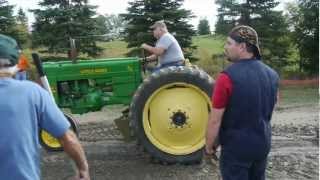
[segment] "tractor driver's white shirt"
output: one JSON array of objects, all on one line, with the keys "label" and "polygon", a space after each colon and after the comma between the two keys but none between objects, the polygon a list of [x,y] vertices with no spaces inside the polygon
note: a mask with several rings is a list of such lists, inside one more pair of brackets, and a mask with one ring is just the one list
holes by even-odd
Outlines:
[{"label": "tractor driver's white shirt", "polygon": [[176,39],[169,33],[164,33],[157,42],[156,45],[156,47],[160,47],[165,49],[165,52],[160,56],[159,57],[159,64],[165,64],[179,61],[184,60],[184,56],[180,46]]}]

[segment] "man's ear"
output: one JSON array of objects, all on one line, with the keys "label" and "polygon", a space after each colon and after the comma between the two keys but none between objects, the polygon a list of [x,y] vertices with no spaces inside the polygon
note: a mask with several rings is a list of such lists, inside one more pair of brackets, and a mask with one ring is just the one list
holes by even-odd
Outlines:
[{"label": "man's ear", "polygon": [[240,47],[241,51],[246,51],[247,50],[246,43],[240,43]]}]

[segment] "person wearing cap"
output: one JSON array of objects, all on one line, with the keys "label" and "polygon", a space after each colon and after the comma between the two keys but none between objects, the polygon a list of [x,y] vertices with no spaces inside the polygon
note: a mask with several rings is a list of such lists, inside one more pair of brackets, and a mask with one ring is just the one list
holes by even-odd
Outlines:
[{"label": "person wearing cap", "polygon": [[149,45],[144,43],[140,47],[144,49],[151,53],[152,55],[147,57],[147,60],[157,60],[158,58],[158,66],[152,71],[158,71],[159,69],[171,66],[180,66],[184,65],[184,56],[181,48],[178,42],[173,35],[172,35],[168,32],[166,24],[162,21],[157,21],[149,28],[153,29],[153,35],[157,40],[155,47]]},{"label": "person wearing cap", "polygon": [[16,41],[10,37],[0,34],[0,115],[1,119],[0,134],[0,175],[1,179],[32,180],[40,180],[40,166],[39,133],[40,129],[44,129],[58,139],[64,148],[64,151],[75,161],[78,171],[75,179],[79,179],[90,180],[89,174],[88,164],[82,147],[74,133],[69,129],[70,125],[68,121],[47,92],[37,84],[30,81],[23,81],[15,80],[13,77],[19,69],[17,65],[20,54]]},{"label": "person wearing cap", "polygon": [[221,173],[223,180],[264,180],[268,154],[270,150],[271,142],[271,127],[270,123],[273,110],[277,100],[279,77],[275,71],[261,61],[261,54],[258,43],[258,36],[255,30],[248,26],[237,26],[232,29],[228,35],[224,48],[226,57],[232,62],[230,66],[223,70],[218,76],[213,90],[212,103],[213,108],[208,122],[205,151],[210,155],[214,154],[219,145],[221,146],[220,165]]}]

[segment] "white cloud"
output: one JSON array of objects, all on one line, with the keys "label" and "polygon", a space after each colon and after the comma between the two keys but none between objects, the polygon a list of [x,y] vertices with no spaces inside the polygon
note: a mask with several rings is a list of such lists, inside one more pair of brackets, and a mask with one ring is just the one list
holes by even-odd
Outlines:
[{"label": "white cloud", "polygon": [[116,14],[125,13],[128,6],[128,4],[129,0],[107,0],[109,1],[103,0],[89,0],[89,3],[93,5],[97,5],[98,6],[97,10],[99,14]]},{"label": "white cloud", "polygon": [[214,2],[214,0],[185,0],[184,7],[184,8],[192,11],[196,17],[191,20],[191,24],[193,24],[196,29],[200,19],[205,18],[209,21],[210,29],[213,30],[216,20],[217,10],[217,6]]}]

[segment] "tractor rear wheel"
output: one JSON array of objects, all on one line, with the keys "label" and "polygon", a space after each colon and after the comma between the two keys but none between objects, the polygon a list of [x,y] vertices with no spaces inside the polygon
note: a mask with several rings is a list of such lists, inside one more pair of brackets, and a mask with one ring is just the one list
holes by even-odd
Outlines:
[{"label": "tractor rear wheel", "polygon": [[211,108],[211,102],[210,98],[212,92],[213,82],[212,78],[203,71],[199,69],[188,67],[169,67],[151,75],[145,79],[136,92],[131,103],[129,116],[130,122],[130,127],[139,144],[158,162],[165,164],[171,164],[175,163],[188,164],[200,163],[203,155],[202,149],[205,143],[205,135],[207,122]]}]

